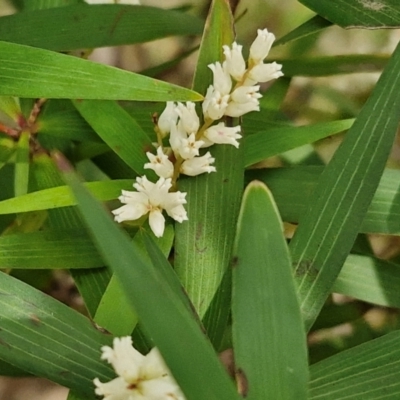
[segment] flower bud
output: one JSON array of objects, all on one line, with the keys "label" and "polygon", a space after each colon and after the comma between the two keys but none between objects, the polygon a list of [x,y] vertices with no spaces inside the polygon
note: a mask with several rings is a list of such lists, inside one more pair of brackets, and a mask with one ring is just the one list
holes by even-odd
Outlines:
[{"label": "flower bud", "polygon": [[232,127],[226,127],[224,123],[220,123],[217,125],[212,126],[205,131],[204,134],[206,138],[214,143],[221,144],[230,144],[238,148],[240,143],[235,139],[239,139],[243,136],[237,133],[241,130],[240,126]]},{"label": "flower bud", "polygon": [[215,63],[207,66],[212,70],[213,74],[213,85],[216,91],[218,91],[222,96],[229,94],[232,87],[232,81],[226,67],[226,61],[221,65],[220,61]]},{"label": "flower bud", "polygon": [[256,32],[258,33],[257,38],[253,42],[250,48],[249,60],[250,64],[257,64],[261,63],[265,59],[268,54],[275,39],[275,34],[269,33],[267,29],[261,30],[260,29]]},{"label": "flower bud", "polygon": [[226,45],[223,46],[224,52],[223,50],[226,60],[226,69],[231,76],[237,81],[241,80],[246,70],[246,64],[242,54],[242,46],[235,42],[232,44],[232,48]]},{"label": "flower bud", "polygon": [[216,168],[214,166],[210,166],[210,164],[214,163],[215,160],[208,151],[204,156],[199,157],[195,157],[191,159],[184,161],[181,167],[181,173],[190,176],[195,176],[203,173],[207,173],[216,172]]},{"label": "flower bud", "polygon": [[254,82],[267,82],[271,80],[276,79],[284,75],[281,71],[282,65],[275,62],[271,63],[263,64],[265,63],[255,65],[249,72],[245,81],[243,85],[250,85]]},{"label": "flower bud", "polygon": [[178,115],[175,110],[175,103],[171,101],[167,101],[166,107],[159,117],[157,123],[159,131],[163,137],[167,136],[170,132],[171,123],[176,124],[178,117]]}]

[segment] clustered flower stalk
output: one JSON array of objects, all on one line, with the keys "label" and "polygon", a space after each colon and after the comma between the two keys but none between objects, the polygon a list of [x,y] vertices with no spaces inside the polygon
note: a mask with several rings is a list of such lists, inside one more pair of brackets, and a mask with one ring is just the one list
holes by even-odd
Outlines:
[{"label": "clustered flower stalk", "polygon": [[263,63],[276,37],[266,29],[258,30],[258,34],[251,46],[247,65],[242,54],[242,46],[235,42],[230,46],[222,46],[225,59],[222,63],[218,62],[208,65],[213,74],[213,84],[208,87],[202,106],[202,126],[193,102],[182,103],[168,102],[165,109],[156,122],[155,129],[157,136],[156,154],[146,152],[149,162],[144,165],[144,169],[151,169],[160,177],[155,183],[148,180],[146,176],[138,177],[134,186],[135,192],[123,191],[119,199],[125,205],[112,211],[117,222],[136,220],[149,213],[149,224],[156,237],[162,237],[165,226],[163,211],[176,221],[181,223],[188,219],[185,207],[187,194],[177,191],[177,182],[181,174],[189,176],[195,176],[205,173],[217,172],[213,164],[215,160],[209,151],[201,155],[200,150],[216,144],[228,144],[239,148],[241,126],[229,127],[219,120],[225,117],[240,117],[251,111],[259,111],[260,87],[259,83],[267,82],[282,76],[281,65],[276,63]]}]

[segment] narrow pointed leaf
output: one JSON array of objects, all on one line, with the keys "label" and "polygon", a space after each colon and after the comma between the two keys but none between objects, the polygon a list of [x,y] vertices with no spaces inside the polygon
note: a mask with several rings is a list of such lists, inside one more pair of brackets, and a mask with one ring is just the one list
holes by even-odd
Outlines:
[{"label": "narrow pointed leaf", "polygon": [[305,215],[301,218],[299,226],[290,244],[291,251],[302,311],[307,329],[311,326],[327,297],[353,244],[381,178],[397,129],[400,117],[400,76],[398,72],[400,65],[400,46],[398,46],[377,84],[375,89],[359,114],[355,122],[331,161],[324,170],[310,199],[310,205]]},{"label": "narrow pointed leaf", "polygon": [[271,194],[264,184],[254,180],[245,190],[238,222],[233,261],[233,289],[232,298],[233,340],[236,370],[245,380],[244,398],[251,400],[275,398],[284,399],[306,399],[308,378],[306,339],[294,282],[292,275],[290,255],[283,233],[283,225]]},{"label": "narrow pointed leaf", "polygon": [[[179,384],[187,397],[196,400],[212,399],[225,400],[237,399],[237,395],[233,385],[206,339],[194,317],[188,310],[178,294],[162,279],[162,275],[157,273],[142,256],[140,252],[127,237],[115,224],[105,212],[103,208],[79,182],[77,178],[65,163],[56,156],[60,167],[64,170],[64,176],[76,196],[83,217],[106,263],[111,266],[128,300],[137,313],[146,330],[150,333]],[[182,342],[189,345],[182,346]]]},{"label": "narrow pointed leaf", "polygon": [[99,64],[79,58],[27,46],[12,43],[0,42],[0,95],[7,95],[31,98],[68,98],[91,99],[126,100],[160,101],[177,100],[201,100],[201,96],[193,91],[116,68]]}]

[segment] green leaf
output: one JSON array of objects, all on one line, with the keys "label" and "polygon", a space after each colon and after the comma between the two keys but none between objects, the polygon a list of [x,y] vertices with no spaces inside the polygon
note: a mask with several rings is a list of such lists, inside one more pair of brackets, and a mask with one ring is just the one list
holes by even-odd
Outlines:
[{"label": "green leaf", "polygon": [[400,76],[398,72],[400,65],[400,46],[398,46],[378,82],[372,94],[359,114],[355,122],[346,135],[344,140],[330,162],[325,168],[309,200],[310,204],[306,213],[302,217],[290,245],[302,312],[307,328],[311,326],[327,297],[353,244],[381,178],[398,126],[400,115],[398,111],[400,106]]},{"label": "green leaf", "polygon": [[322,76],[327,76],[341,74],[346,74],[360,72],[375,72],[380,71],[384,68],[390,58],[385,55],[370,55],[359,54],[355,55],[337,55],[333,57],[329,56],[308,58],[304,57],[300,58],[285,59],[275,60],[282,65],[282,70],[286,77],[299,76],[311,76],[315,77]]},{"label": "green leaf", "polygon": [[400,308],[400,295],[398,290],[400,283],[400,265],[389,261],[377,259],[376,257],[363,255],[350,254],[347,258],[339,275],[332,289],[332,291],[361,300],[371,303],[383,306]]},{"label": "green leaf", "polygon": [[304,126],[296,127],[293,126],[272,128],[265,131],[247,136],[244,141],[245,155],[245,167],[249,166],[272,156],[278,155],[284,152],[305,144],[311,143],[324,138],[344,131],[351,127],[354,120],[349,118],[349,120],[335,121]]},{"label": "green leaf", "polygon": [[78,229],[71,229],[67,230],[46,230],[37,232],[7,235],[0,237],[0,268],[27,269],[57,269],[80,268],[91,268],[104,266],[102,260],[87,234]]},{"label": "green leaf", "polygon": [[172,100],[176,101],[201,100],[201,96],[193,91],[116,68],[99,64],[67,55],[55,53],[50,51],[12,43],[0,42],[0,95],[7,95],[32,98],[68,98],[122,100],[164,101]]},{"label": "green leaf", "polygon": [[245,190],[238,223],[233,262],[233,286],[232,301],[233,339],[235,359],[235,366],[239,376],[245,380],[243,395],[248,400],[268,399],[307,399],[308,372],[306,339],[294,282],[292,275],[290,255],[283,233],[283,225],[271,194],[264,184],[254,180]]},{"label": "green leaf", "polygon": [[84,1],[82,0],[22,0],[23,4],[23,11],[29,11],[47,9],[55,7],[63,7],[81,3]]},{"label": "green leaf", "polygon": [[333,1],[329,0],[298,0],[303,4],[317,13],[324,18],[344,28],[396,28],[400,27],[400,3],[396,0],[381,0],[377,1],[371,0],[337,0]]},{"label": "green leaf", "polygon": [[398,378],[400,374],[400,332],[394,332],[368,342],[312,365],[310,371],[311,375],[309,397],[311,399],[325,400],[358,399],[397,399],[400,395],[400,384]]},{"label": "green leaf", "polygon": [[[238,398],[233,385],[195,319],[181,299],[182,294],[176,292],[170,285],[166,284],[163,274],[157,272],[142,256],[140,251],[115,224],[103,208],[80,183],[65,161],[58,155],[54,155],[77,199],[81,213],[107,265],[111,266],[128,300],[137,313],[146,331],[151,335],[180,386],[187,397],[194,400],[214,399],[223,400],[230,400]],[[190,344],[182,347],[182,343]],[[169,274],[174,274],[172,268]]]},{"label": "green leaf", "polygon": [[[175,269],[192,302],[200,317],[204,317],[211,303],[213,308],[209,313],[209,317],[204,320],[209,337],[215,346],[219,347],[229,315],[230,305],[226,297],[218,295],[223,293],[223,288],[218,291],[230,261],[234,237],[234,232],[243,186],[242,150],[228,145],[219,145],[211,148],[211,155],[216,158],[215,165],[218,172],[188,179],[182,178],[179,182],[179,189],[188,193],[186,208],[189,220],[176,225],[175,256]],[[229,2],[225,0],[214,0],[211,6],[201,44],[199,57],[193,84],[194,89],[204,93],[212,80],[212,74],[207,64],[222,60],[222,46],[233,44],[233,18],[231,14]]]},{"label": "green leaf", "polygon": [[102,345],[110,344],[111,338],[102,334],[93,327],[89,320],[77,312],[26,284],[0,272],[0,317],[2,321],[0,355],[1,359],[37,376],[41,376],[86,395],[88,399],[95,399],[92,379],[98,377],[103,381],[113,377],[113,373],[110,367],[100,360],[100,349]]},{"label": "green leaf", "polygon": [[203,28],[203,21],[195,16],[180,12],[147,6],[134,7],[127,5],[100,5],[90,6],[86,4],[79,4],[65,7],[20,13],[0,18],[0,40],[58,51],[65,51],[86,48],[90,48],[147,42],[153,40],[176,35],[200,35]]},{"label": "green leaf", "polygon": [[[294,168],[280,168],[265,170],[261,169],[247,171],[247,181],[257,179],[263,181],[269,187],[273,194],[281,214],[284,221],[293,223],[297,223],[302,215],[304,215],[310,203],[310,197],[316,186],[318,180],[323,171],[323,167],[311,166],[302,166]],[[376,233],[396,235],[400,234],[400,170],[385,169],[371,203],[360,227],[358,232],[369,233]]]},{"label": "green leaf", "polygon": [[[59,186],[52,188],[46,189],[27,194],[16,198],[11,198],[0,202],[0,214],[8,214],[32,211],[37,210],[45,210],[75,205],[77,204],[68,186]],[[130,178],[125,180],[119,180],[92,182],[85,183],[85,185],[93,194],[97,199],[104,201],[115,199],[120,195],[123,189],[127,190],[132,188],[133,181]]]},{"label": "green leaf", "polygon": [[301,25],[282,37],[275,41],[273,45],[274,46],[282,45],[287,43],[307,36],[320,31],[328,27],[332,26],[332,23],[321,17],[316,15]]},{"label": "green leaf", "polygon": [[138,174],[141,175],[145,174],[144,164],[149,161],[146,155],[146,151],[150,151],[154,148],[149,137],[129,114],[120,106],[116,102],[108,101],[99,101],[81,100],[74,102],[75,106],[83,117],[88,123],[104,141],[118,156]]}]

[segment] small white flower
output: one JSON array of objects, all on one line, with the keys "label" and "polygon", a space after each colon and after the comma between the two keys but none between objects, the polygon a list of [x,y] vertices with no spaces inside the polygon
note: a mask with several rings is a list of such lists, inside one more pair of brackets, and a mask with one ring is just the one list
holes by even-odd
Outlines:
[{"label": "small white flower", "polygon": [[248,74],[244,83],[244,85],[248,86],[253,85],[258,82],[267,82],[271,80],[276,79],[284,75],[281,71],[282,65],[275,62],[271,63],[264,64],[264,63],[258,64],[249,70]]},{"label": "small white flower", "polygon": [[216,167],[209,165],[213,163],[215,160],[208,151],[204,156],[198,157],[193,158],[184,162],[181,167],[181,173],[190,176],[195,176],[203,173],[207,173],[216,172]]},{"label": "small white flower", "polygon": [[207,66],[212,70],[213,74],[213,87],[223,96],[229,94],[231,90],[232,86],[232,81],[226,67],[226,61],[221,65],[220,61],[215,63]]},{"label": "small white flower", "polygon": [[260,110],[259,103],[258,101],[251,101],[244,103],[240,103],[233,101],[231,101],[225,111],[225,115],[232,117],[238,117],[242,116],[247,113],[254,111],[258,111]]},{"label": "small white flower", "polygon": [[204,132],[204,136],[209,140],[214,143],[221,144],[230,144],[238,148],[239,146],[237,139],[239,139],[243,136],[237,133],[241,130],[240,126],[232,127],[226,127],[224,123],[219,123],[218,125],[214,125],[209,128]]},{"label": "small white flower", "polygon": [[181,139],[180,147],[179,147],[178,151],[181,157],[186,160],[194,157],[199,155],[199,148],[205,143],[202,141],[196,141],[196,138],[194,133],[193,133],[186,139]]},{"label": "small white flower", "polygon": [[254,86],[240,86],[232,92],[231,97],[232,100],[237,103],[242,103],[253,102],[258,104],[258,99],[262,97],[262,96],[259,92],[260,87],[261,86],[258,85]]},{"label": "small white flower", "polygon": [[199,128],[200,122],[195,109],[195,103],[191,102],[186,102],[186,106],[179,102],[176,108],[176,112],[180,118],[180,121],[184,130],[189,134],[197,132]]},{"label": "small white flower", "polygon": [[104,396],[104,400],[142,400],[146,399],[169,400],[184,400],[185,398],[164,362],[158,350],[154,347],[145,357],[132,347],[132,342],[131,337],[124,337],[122,338],[115,338],[113,342],[113,348],[106,346],[102,347],[102,359],[109,362],[119,376],[110,382],[105,383],[101,383],[98,378],[94,379],[94,383],[96,387],[95,392],[98,395]]},{"label": "small white flower", "polygon": [[232,44],[232,48],[226,45],[223,46],[224,52],[223,50],[226,60],[226,68],[230,75],[237,81],[241,81],[242,78],[246,70],[246,64],[244,58],[242,54],[242,46],[235,42]]},{"label": "small white flower", "polygon": [[162,136],[163,137],[167,136],[170,132],[171,126],[171,124],[175,124],[177,123],[178,115],[175,110],[175,103],[171,101],[167,101],[166,107],[159,117],[157,125],[160,132]]},{"label": "small white flower", "polygon": [[160,237],[163,235],[165,224],[165,219],[161,212],[164,210],[174,219],[181,222],[187,218],[186,212],[183,206],[186,202],[185,197],[187,193],[175,192],[168,192],[172,186],[171,179],[160,178],[156,183],[150,182],[145,176],[136,178],[136,183],[133,185],[137,192],[123,191],[119,199],[125,205],[111,212],[115,215],[115,221],[120,222],[127,220],[135,220],[149,213],[149,224],[155,236]]},{"label": "small white flower", "polygon": [[220,92],[214,89],[214,88],[211,84],[208,89],[204,100],[202,104],[203,113],[205,117],[209,119],[216,120],[221,119],[225,112],[226,107],[228,106],[228,102],[230,97],[229,94],[222,96]]},{"label": "small white flower", "polygon": [[145,169],[150,169],[154,170],[159,177],[168,178],[172,177],[174,171],[174,167],[173,163],[169,160],[168,156],[164,153],[160,145],[157,149],[157,155],[153,155],[152,153],[148,152],[146,154],[149,159],[150,163],[146,163],[144,166]]},{"label": "small white flower", "polygon": [[171,147],[176,155],[179,154],[179,150],[181,146],[181,140],[186,139],[187,139],[187,134],[183,127],[183,126],[180,120],[177,124],[171,123],[170,130],[170,136],[169,140]]},{"label": "small white flower", "polygon": [[257,37],[253,42],[250,48],[249,61],[253,64],[257,64],[261,63],[265,59],[268,54],[275,39],[274,34],[268,32],[267,28],[262,30],[259,29],[257,32]]}]

